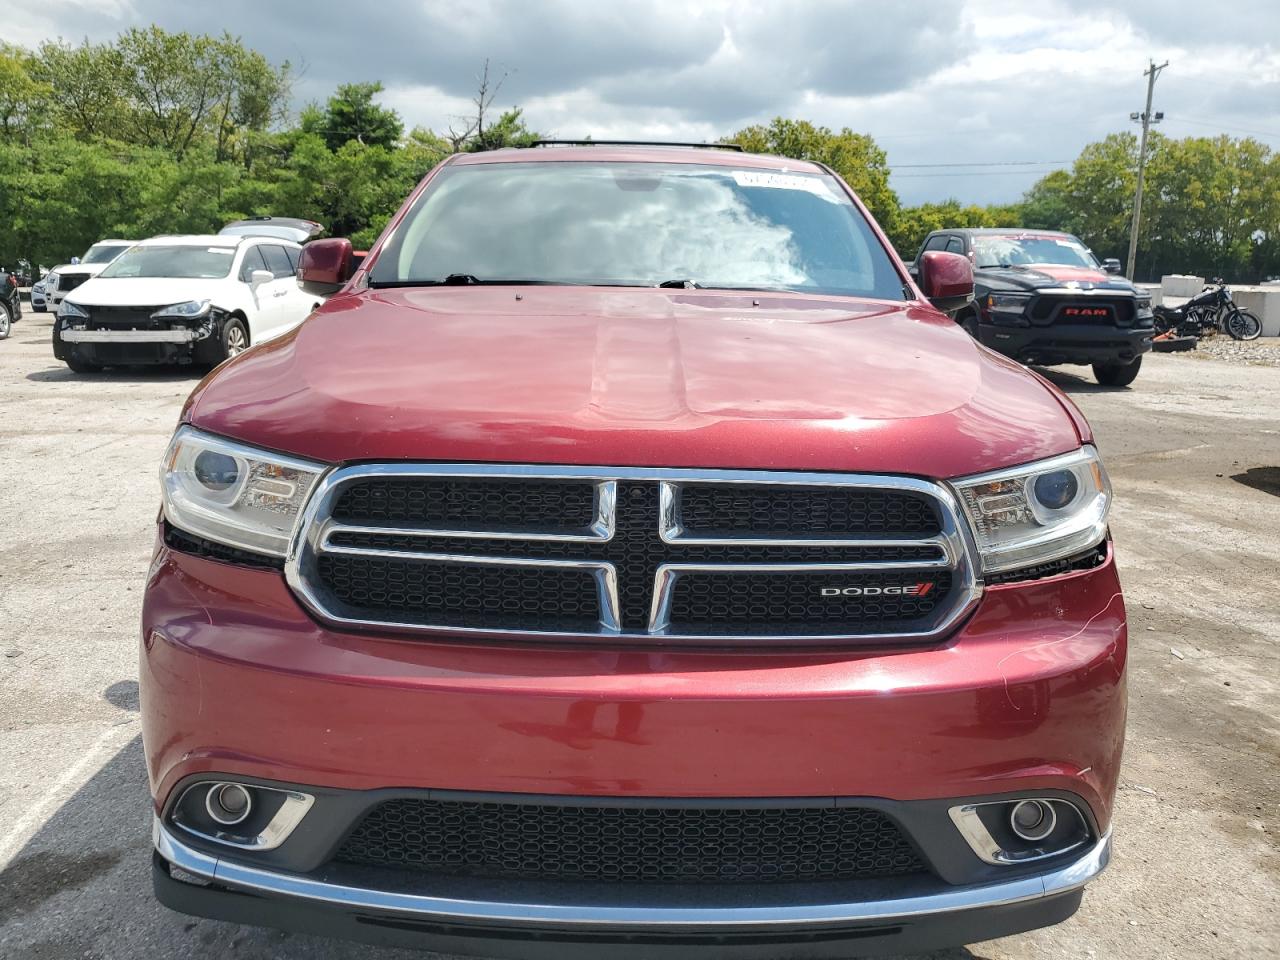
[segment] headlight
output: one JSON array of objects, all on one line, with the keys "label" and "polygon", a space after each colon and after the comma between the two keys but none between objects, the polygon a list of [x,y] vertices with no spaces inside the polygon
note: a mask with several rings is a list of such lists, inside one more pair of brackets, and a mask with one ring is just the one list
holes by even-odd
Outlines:
[{"label": "headlight", "polygon": [[89,315],[87,311],[80,306],[64,298],[60,303],[56,315],[58,319],[88,319]]},{"label": "headlight", "polygon": [[1149,318],[1153,316],[1152,303],[1152,298],[1148,296],[1146,297],[1137,297],[1135,303],[1136,317],[1139,319]]},{"label": "headlight", "polygon": [[155,311],[150,315],[154,319],[172,318],[187,319],[197,319],[205,316],[211,311],[211,301],[207,299],[198,301],[194,300],[168,305]]},{"label": "headlight", "polygon": [[1021,314],[1025,309],[1031,298],[1031,294],[1021,293],[1001,293],[988,295],[986,302],[987,309],[991,311]]},{"label": "headlight", "polygon": [[1030,566],[1068,557],[1097,545],[1105,538],[1112,488],[1094,447],[1086,446],[1075,452],[1024,466],[953,481],[971,523],[981,553],[983,571],[989,573]]},{"label": "headlight", "polygon": [[212,436],[184,426],[176,433],[165,456],[161,471],[165,519],[188,533],[239,548],[285,557],[294,525],[312,487],[325,468],[322,464],[290,458]]}]

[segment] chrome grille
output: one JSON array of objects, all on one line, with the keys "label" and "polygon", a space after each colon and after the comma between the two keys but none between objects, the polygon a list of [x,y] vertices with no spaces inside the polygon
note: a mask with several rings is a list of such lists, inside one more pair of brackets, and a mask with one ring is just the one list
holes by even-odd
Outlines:
[{"label": "chrome grille", "polygon": [[388,464],[352,466],[334,471],[322,481],[304,514],[285,570],[294,589],[319,617],[336,625],[447,634],[552,635],[568,639],[614,637],[662,643],[774,639],[786,643],[840,640],[928,641],[939,637],[971,607],[978,593],[968,540],[951,497],[941,485],[904,477],[652,469]]}]

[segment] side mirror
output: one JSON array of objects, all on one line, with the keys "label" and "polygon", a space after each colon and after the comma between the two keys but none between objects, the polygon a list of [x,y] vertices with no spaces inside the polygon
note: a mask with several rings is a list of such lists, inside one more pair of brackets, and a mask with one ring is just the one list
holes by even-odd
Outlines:
[{"label": "side mirror", "polygon": [[1123,271],[1122,265],[1119,259],[1115,258],[1108,258],[1102,261],[1102,268],[1105,273],[1112,275],[1121,275]]},{"label": "side mirror", "polygon": [[262,284],[269,283],[274,280],[274,275],[271,271],[265,270],[252,270],[249,281],[250,287],[255,289]]},{"label": "side mirror", "polygon": [[350,240],[343,238],[327,238],[313,241],[303,246],[299,258],[297,272],[298,283],[306,293],[326,297],[341,288],[354,273],[353,249]]},{"label": "side mirror", "polygon": [[973,266],[965,255],[937,251],[928,251],[921,256],[918,268],[918,283],[923,293],[937,309],[945,313],[954,313],[973,301],[974,297]]}]

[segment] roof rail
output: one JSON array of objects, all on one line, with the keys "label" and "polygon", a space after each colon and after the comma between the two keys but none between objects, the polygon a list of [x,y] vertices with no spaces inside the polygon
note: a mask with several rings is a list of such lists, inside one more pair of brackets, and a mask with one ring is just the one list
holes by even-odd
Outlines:
[{"label": "roof rail", "polygon": [[533,147],[554,146],[644,146],[718,149],[744,152],[744,148],[738,143],[707,143],[668,141],[561,139],[540,139],[532,143]]}]

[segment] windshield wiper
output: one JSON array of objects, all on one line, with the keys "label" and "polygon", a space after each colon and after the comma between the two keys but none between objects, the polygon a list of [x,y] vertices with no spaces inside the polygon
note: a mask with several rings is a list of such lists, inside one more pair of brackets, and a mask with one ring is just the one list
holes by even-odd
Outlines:
[{"label": "windshield wiper", "polygon": [[696,282],[690,279],[673,279],[660,282],[657,285],[658,288],[694,289],[699,289],[700,285]]},{"label": "windshield wiper", "polygon": [[385,280],[387,281],[369,280],[370,288],[391,288],[430,287],[460,285],[492,285],[515,286],[542,285],[565,285],[560,281],[504,278],[481,279],[472,274],[457,273],[438,279]]}]

